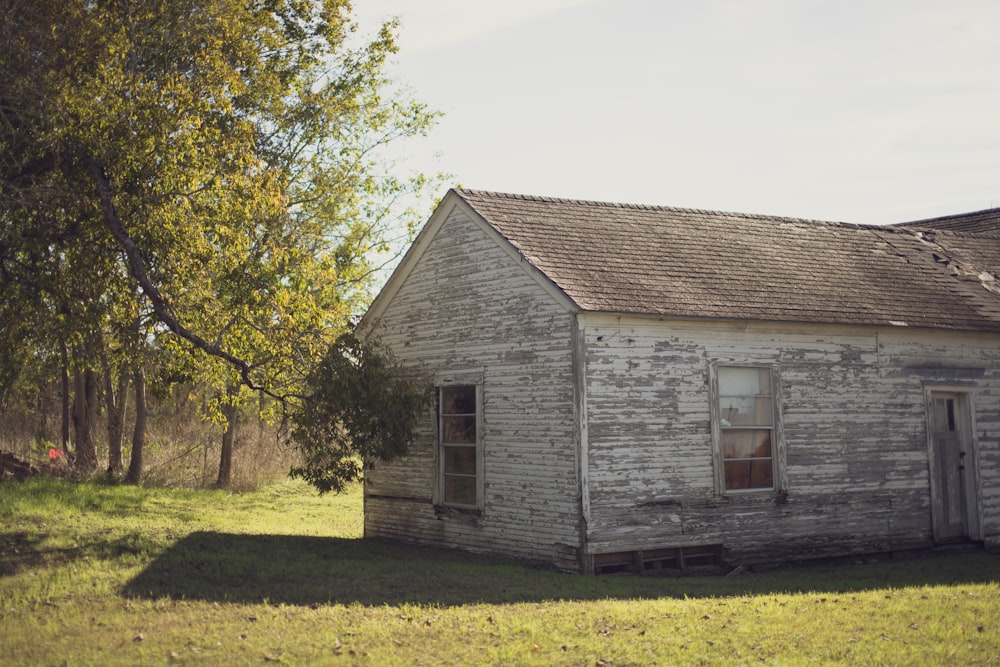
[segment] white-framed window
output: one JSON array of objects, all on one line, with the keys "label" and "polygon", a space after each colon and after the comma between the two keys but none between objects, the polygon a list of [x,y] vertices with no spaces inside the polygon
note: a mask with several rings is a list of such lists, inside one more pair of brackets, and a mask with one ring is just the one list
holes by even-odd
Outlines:
[{"label": "white-framed window", "polygon": [[773,491],[779,489],[779,430],[776,423],[776,379],[772,366],[751,366],[717,365],[715,369],[712,420],[718,490],[723,493],[736,493]]},{"label": "white-framed window", "polygon": [[472,509],[483,509],[482,409],[481,384],[447,384],[438,387],[438,460],[439,464],[438,487],[438,500],[443,505]]}]

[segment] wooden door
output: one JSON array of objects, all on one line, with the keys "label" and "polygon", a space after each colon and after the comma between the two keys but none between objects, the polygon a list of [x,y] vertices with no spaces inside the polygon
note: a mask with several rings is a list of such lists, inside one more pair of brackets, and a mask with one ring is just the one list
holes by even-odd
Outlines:
[{"label": "wooden door", "polygon": [[929,422],[932,460],[932,505],[934,537],[936,542],[950,542],[968,539],[974,519],[970,519],[975,511],[973,487],[975,477],[968,430],[968,403],[964,395],[944,392],[932,392],[930,403],[931,413]]}]

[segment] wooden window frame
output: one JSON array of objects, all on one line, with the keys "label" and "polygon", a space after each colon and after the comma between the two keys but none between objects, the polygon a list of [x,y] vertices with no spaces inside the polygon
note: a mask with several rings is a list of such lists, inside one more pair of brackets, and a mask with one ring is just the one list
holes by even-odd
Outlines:
[{"label": "wooden window frame", "polygon": [[[781,417],[781,397],[779,369],[776,364],[756,362],[745,363],[719,362],[710,365],[710,415],[715,485],[716,494],[724,496],[736,496],[770,494],[782,494],[786,492],[784,476],[784,447]],[[766,370],[769,374],[771,413],[770,426],[754,425],[723,425],[719,376],[725,369],[745,369]],[[725,460],[723,441],[725,432],[733,430],[770,430],[771,486],[766,487],[729,489],[726,485]]]},{"label": "wooden window frame", "polygon": [[[436,438],[436,481],[434,499],[436,505],[460,510],[479,511],[484,510],[484,494],[485,488],[484,477],[485,467],[484,463],[483,404],[483,389],[481,376],[471,377],[465,375],[437,381],[435,406]],[[442,413],[443,403],[443,395],[445,390],[468,387],[475,389],[475,442],[468,446],[475,448],[476,469],[475,482],[476,499],[474,503],[466,503],[447,501],[445,495],[446,474],[446,464],[445,447],[463,446],[456,443],[444,442],[445,432],[443,425],[444,416],[460,416]],[[461,413],[466,416],[471,413]]]}]

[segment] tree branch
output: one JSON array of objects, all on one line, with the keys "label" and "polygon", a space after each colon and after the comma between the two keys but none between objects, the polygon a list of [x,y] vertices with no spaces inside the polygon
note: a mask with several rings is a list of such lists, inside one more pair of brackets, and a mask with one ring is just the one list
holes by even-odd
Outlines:
[{"label": "tree branch", "polygon": [[252,390],[259,391],[284,403],[285,398],[275,394],[252,380],[252,365],[202,338],[182,325],[178,319],[171,311],[169,304],[149,277],[142,257],[137,245],[127,232],[118,214],[113,200],[111,183],[100,164],[89,155],[84,155],[83,160],[98,191],[106,227],[123,250],[127,259],[129,271],[151,303],[157,319],[171,331],[204,352],[228,363],[239,371],[243,383]]}]

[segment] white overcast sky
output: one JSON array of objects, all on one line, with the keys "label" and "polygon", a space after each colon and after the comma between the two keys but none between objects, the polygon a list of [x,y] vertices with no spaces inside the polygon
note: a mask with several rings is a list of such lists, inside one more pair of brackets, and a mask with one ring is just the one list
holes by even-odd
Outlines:
[{"label": "white overcast sky", "polygon": [[408,149],[409,167],[422,171],[445,171],[455,175],[448,185],[525,194],[685,207],[880,224],[1000,207],[1000,0],[354,0],[354,15],[363,32],[373,32],[383,18],[401,17],[400,51],[391,72],[444,117],[428,138]]}]

